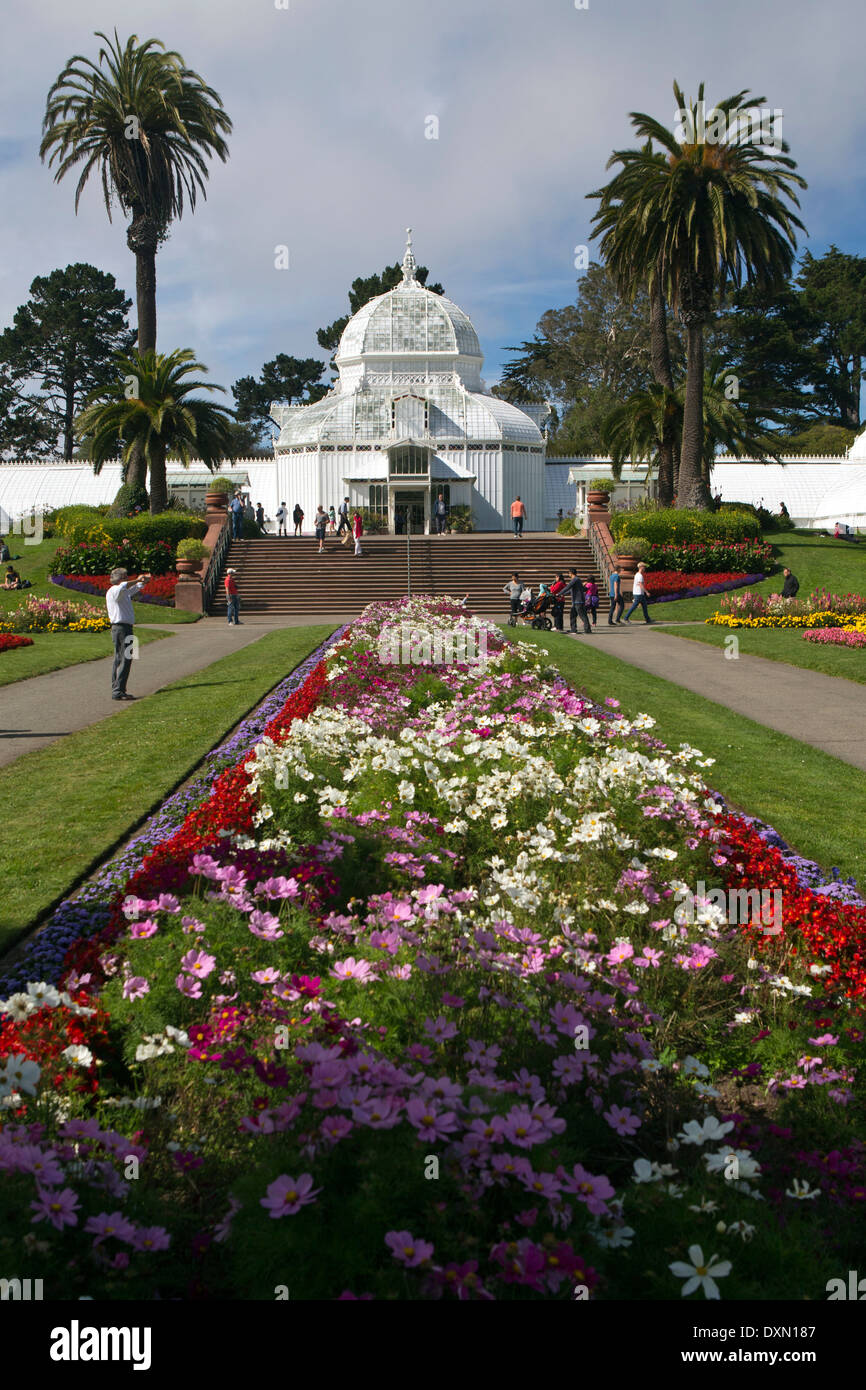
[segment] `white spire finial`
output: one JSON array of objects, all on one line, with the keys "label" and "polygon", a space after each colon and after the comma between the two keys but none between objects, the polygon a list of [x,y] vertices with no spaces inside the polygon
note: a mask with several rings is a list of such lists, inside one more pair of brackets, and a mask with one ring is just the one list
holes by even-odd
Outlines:
[{"label": "white spire finial", "polygon": [[405,287],[417,284],[415,276],[416,262],[412,249],[412,230],[409,226],[406,230],[407,236],[407,240],[406,249],[402,263],[403,277],[403,286]]}]

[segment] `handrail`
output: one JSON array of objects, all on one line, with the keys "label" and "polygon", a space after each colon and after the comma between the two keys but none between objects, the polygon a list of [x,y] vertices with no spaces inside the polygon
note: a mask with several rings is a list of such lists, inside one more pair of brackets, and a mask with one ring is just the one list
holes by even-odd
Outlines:
[{"label": "handrail", "polygon": [[214,596],[222,563],[231,538],[231,531],[230,518],[227,514],[222,528],[210,556],[205,574],[202,581],[203,593],[203,612],[207,613]]},{"label": "handrail", "polygon": [[587,536],[596,562],[607,587],[612,570],[616,567],[613,553],[613,540],[607,522],[599,519],[589,512],[587,516]]}]

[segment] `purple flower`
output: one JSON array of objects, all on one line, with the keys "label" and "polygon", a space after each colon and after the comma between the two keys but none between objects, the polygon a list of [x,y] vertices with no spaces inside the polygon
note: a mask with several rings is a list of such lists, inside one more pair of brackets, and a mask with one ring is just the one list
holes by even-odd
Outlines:
[{"label": "purple flower", "polygon": [[302,1175],[297,1179],[283,1175],[270,1184],[265,1198],[260,1199],[260,1204],[269,1211],[272,1219],[278,1219],[283,1216],[296,1213],[304,1206],[314,1202],[316,1196],[322,1189],[312,1189],[313,1179],[311,1174],[307,1173]]},{"label": "purple flower", "polygon": [[37,1201],[31,1201],[30,1206],[37,1214],[32,1218],[32,1224],[47,1219],[56,1229],[61,1230],[66,1226],[78,1225],[78,1217],[74,1214],[80,1205],[77,1194],[71,1188],[65,1188],[60,1191],[37,1188]]},{"label": "purple flower", "polygon": [[407,1268],[412,1268],[420,1265],[431,1258],[434,1252],[434,1247],[431,1243],[420,1240],[415,1240],[409,1232],[405,1231],[392,1231],[386,1234],[385,1242],[394,1258],[401,1262]]},{"label": "purple flower", "polygon": [[122,994],[124,998],[134,1001],[144,997],[149,992],[150,988],[148,981],[143,977],[133,976],[126,980],[122,988]]}]

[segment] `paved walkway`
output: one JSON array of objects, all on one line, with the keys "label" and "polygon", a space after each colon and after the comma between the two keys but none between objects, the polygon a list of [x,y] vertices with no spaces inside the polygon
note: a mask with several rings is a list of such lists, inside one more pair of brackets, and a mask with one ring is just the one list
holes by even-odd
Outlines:
[{"label": "paved walkway", "polygon": [[654,675],[670,681],[753,720],[866,770],[866,685],[743,653],[736,659],[726,659],[723,648],[668,635],[645,625],[642,618],[634,617],[628,627],[600,621],[593,636],[565,640],[598,644],[598,648]]},{"label": "paved walkway", "polygon": [[[109,717],[122,717],[123,712],[134,707],[132,703],[116,702],[111,699],[111,656],[16,682],[0,689],[0,766]],[[186,677],[262,637],[266,632],[281,628],[309,625],[310,619],[281,616],[276,618],[252,615],[238,627],[228,625],[224,618],[205,618],[194,624],[139,623],[138,629],[158,629],[172,634],[161,641],[141,645],[139,658],[133,665],[128,684],[129,694],[143,697]],[[344,618],[326,615],[316,622],[340,624]]]}]

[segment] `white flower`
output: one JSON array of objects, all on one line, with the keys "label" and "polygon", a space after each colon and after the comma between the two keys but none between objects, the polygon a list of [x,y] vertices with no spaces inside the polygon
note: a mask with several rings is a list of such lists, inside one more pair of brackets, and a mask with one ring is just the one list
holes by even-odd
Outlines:
[{"label": "white flower", "polygon": [[27,990],[28,995],[34,1002],[37,1007],[57,1007],[60,1002],[60,993],[56,988],[43,982],[37,983],[28,983]]},{"label": "white flower", "polygon": [[0,1064],[0,1088],[13,1089],[32,1095],[36,1095],[36,1087],[41,1075],[41,1069],[37,1063],[32,1061],[22,1054],[14,1054],[6,1057]]},{"label": "white flower", "polygon": [[89,1067],[93,1062],[93,1055],[88,1047],[81,1045],[71,1045],[62,1051],[61,1056],[67,1059],[74,1065],[85,1067]]},{"label": "white flower", "polygon": [[401,802],[410,803],[414,801],[415,795],[415,788],[414,783],[403,779],[398,785],[398,791]]},{"label": "white flower", "polygon": [[662,1063],[656,1059],[652,1058],[643,1058],[640,1063],[641,1069],[645,1072],[654,1074],[660,1072],[663,1068]]},{"label": "white flower", "polygon": [[720,1299],[720,1293],[715,1279],[727,1276],[732,1268],[730,1260],[715,1264],[717,1258],[714,1254],[705,1263],[701,1246],[691,1245],[688,1252],[691,1264],[680,1261],[672,1262],[668,1267],[674,1276],[686,1280],[681,1290],[681,1296],[686,1297],[700,1287],[707,1299]]},{"label": "white flower", "polygon": [[684,1143],[692,1145],[698,1145],[712,1141],[721,1141],[733,1127],[733,1121],[722,1123],[715,1117],[706,1117],[703,1122],[692,1120],[686,1122],[677,1137]]},{"label": "white flower", "polygon": [[742,1220],[731,1223],[728,1227],[728,1234],[732,1233],[739,1234],[744,1243],[748,1242],[754,1234],[756,1227]]},{"label": "white flower", "polygon": [[709,1076],[709,1072],[708,1068],[692,1055],[687,1055],[682,1064],[682,1074],[685,1076],[694,1076],[705,1077]]},{"label": "white flower", "polygon": [[17,993],[10,996],[2,1005],[2,1012],[8,1015],[12,1022],[22,1022],[37,1008],[29,995],[22,993]]},{"label": "white flower", "polygon": [[165,1032],[167,1036],[173,1039],[179,1046],[186,1047],[191,1046],[188,1035],[184,1030],[178,1029],[171,1025],[166,1025]]},{"label": "white flower", "polygon": [[293,801],[299,804],[307,801],[308,799],[307,794],[299,792],[295,792],[293,796]]},{"label": "white flower", "polygon": [[658,1165],[644,1158],[634,1160],[633,1164],[634,1170],[634,1174],[633,1181],[640,1183],[647,1183],[659,1181],[662,1175],[658,1168]]},{"label": "white flower", "polygon": [[605,1228],[600,1227],[592,1230],[592,1235],[600,1246],[607,1249],[628,1248],[635,1233],[633,1229],[627,1226],[613,1226]]},{"label": "white flower", "polygon": [[710,1085],[701,1081],[693,1081],[692,1086],[696,1093],[703,1098],[709,1098],[716,1099],[720,1098],[720,1092]]},{"label": "white flower", "polygon": [[708,1172],[725,1172],[728,1168],[732,1167],[731,1179],[735,1180],[744,1179],[755,1176],[760,1172],[760,1165],[751,1155],[750,1151],[746,1149],[737,1150],[722,1148],[711,1154],[704,1154],[704,1159]]},{"label": "white flower", "polygon": [[821,1195],[821,1188],[817,1188],[811,1189],[807,1180],[792,1179],[792,1189],[786,1189],[785,1195],[798,1200],[811,1200]]},{"label": "white flower", "polygon": [[699,1204],[689,1206],[688,1210],[701,1214],[713,1214],[717,1209],[719,1204],[702,1197]]}]

